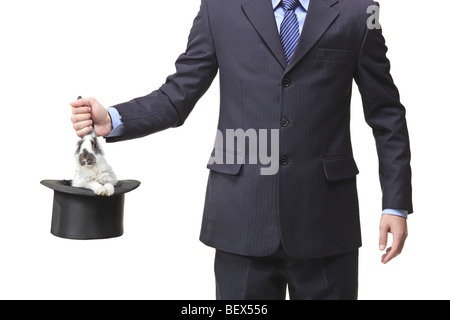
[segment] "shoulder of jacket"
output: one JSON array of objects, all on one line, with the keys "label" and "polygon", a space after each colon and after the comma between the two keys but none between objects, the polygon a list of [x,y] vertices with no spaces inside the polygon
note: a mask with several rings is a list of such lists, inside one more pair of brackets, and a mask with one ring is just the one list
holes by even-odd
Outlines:
[{"label": "shoulder of jacket", "polygon": [[339,7],[342,12],[346,12],[348,17],[351,17],[355,22],[359,24],[363,21],[367,20],[373,11],[373,6],[378,6],[377,2],[370,0],[338,0],[339,4]]},{"label": "shoulder of jacket", "polygon": [[247,2],[254,1],[252,0],[201,0],[202,2],[208,4],[206,5],[220,6],[237,5],[241,5],[246,3]]}]

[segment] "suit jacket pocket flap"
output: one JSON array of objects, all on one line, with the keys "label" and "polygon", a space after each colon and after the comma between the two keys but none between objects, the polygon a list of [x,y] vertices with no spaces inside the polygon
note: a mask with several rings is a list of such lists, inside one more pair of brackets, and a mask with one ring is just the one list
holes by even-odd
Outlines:
[{"label": "suit jacket pocket flap", "polygon": [[328,181],[337,181],[351,178],[356,176],[359,172],[358,168],[352,155],[350,155],[345,157],[337,158],[324,159],[323,164],[325,175]]},{"label": "suit jacket pocket flap", "polygon": [[209,160],[207,167],[208,168],[213,171],[231,175],[238,175],[243,164],[245,159],[243,155],[241,155],[225,151],[218,150],[214,150]]},{"label": "suit jacket pocket flap", "polygon": [[350,50],[334,49],[318,48],[316,51],[315,59],[319,60],[338,61],[348,61],[351,59],[352,55],[352,51]]}]

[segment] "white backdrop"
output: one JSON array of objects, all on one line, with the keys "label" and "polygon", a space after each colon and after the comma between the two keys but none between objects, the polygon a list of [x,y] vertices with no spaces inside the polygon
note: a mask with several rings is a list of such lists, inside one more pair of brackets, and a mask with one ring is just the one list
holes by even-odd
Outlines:
[{"label": "white backdrop", "polygon": [[[0,132],[1,136],[0,299],[215,299],[213,266],[214,250],[198,241],[208,171],[206,165],[214,140],[218,116],[219,92],[217,79],[197,105],[184,126],[138,140],[113,144],[103,144],[107,158],[120,179],[138,179],[142,187],[126,195],[125,212],[125,235],[115,239],[90,241],[72,241],[51,236],[50,231],[53,191],[38,184],[43,179],[71,179],[74,170],[73,153],[77,139],[70,122],[71,110],[69,105],[78,95],[95,97],[107,107],[156,90],[174,70],[174,60],[184,51],[192,22],[199,8],[200,0],[172,0],[169,7],[164,1],[144,0],[72,0],[12,1],[0,0]],[[450,259],[448,255],[449,193],[450,170],[447,163],[450,159],[448,126],[449,112],[449,71],[447,25],[448,1],[436,0],[432,5],[416,0],[391,1],[381,0],[381,20],[392,64],[392,72],[406,109],[411,141],[415,213],[408,219],[410,235],[403,254],[388,265],[380,264],[381,254],[378,250],[378,226],[381,210],[381,195],[375,146],[371,130],[364,121],[359,93],[355,86],[352,108],[352,131],[355,157],[361,172],[358,179],[364,245],[360,252],[360,299],[448,299]],[[167,26],[168,16],[173,21]]]}]

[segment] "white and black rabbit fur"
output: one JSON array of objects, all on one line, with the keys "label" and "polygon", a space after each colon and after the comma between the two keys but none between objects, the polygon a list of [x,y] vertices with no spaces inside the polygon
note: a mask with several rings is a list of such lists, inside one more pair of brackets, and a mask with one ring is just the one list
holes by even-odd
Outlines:
[{"label": "white and black rabbit fur", "polygon": [[117,179],[115,174],[110,166],[105,160],[103,150],[98,140],[95,131],[91,129],[91,132],[79,140],[75,154],[76,162],[76,170],[75,175],[72,181],[72,186],[91,189],[94,193],[99,195],[110,196],[114,194],[114,187],[117,183]]}]

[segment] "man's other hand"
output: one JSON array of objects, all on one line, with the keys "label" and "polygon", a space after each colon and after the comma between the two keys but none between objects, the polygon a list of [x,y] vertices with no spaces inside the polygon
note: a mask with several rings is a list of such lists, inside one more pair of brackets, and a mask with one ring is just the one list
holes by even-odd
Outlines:
[{"label": "man's other hand", "polygon": [[[382,257],[382,263],[386,264],[391,260],[397,256],[402,252],[406,239],[408,235],[406,219],[398,216],[386,214],[382,216],[380,224],[380,232],[379,247],[380,251],[386,250]],[[393,241],[392,246],[386,249],[388,240],[388,233],[391,233],[393,236]]]}]

